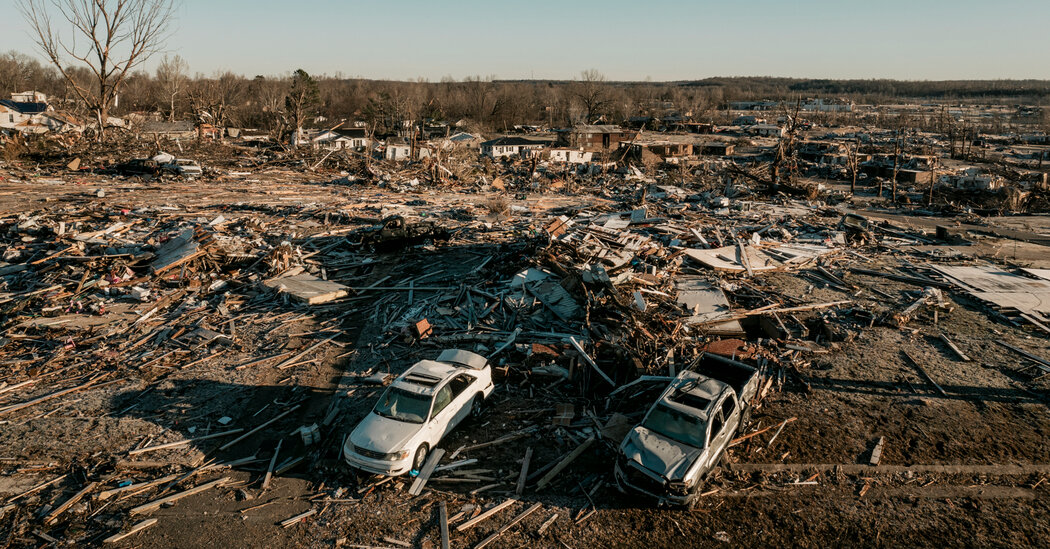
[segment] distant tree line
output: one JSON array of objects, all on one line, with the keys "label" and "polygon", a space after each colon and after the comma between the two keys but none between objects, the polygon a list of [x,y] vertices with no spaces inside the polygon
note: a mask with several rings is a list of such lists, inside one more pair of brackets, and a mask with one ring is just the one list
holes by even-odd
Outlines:
[{"label": "distant tree line", "polygon": [[[475,131],[506,131],[518,125],[568,126],[579,123],[620,123],[631,117],[664,117],[675,115],[701,122],[728,123],[724,109],[729,102],[765,99],[792,102],[801,97],[844,97],[859,103],[882,105],[918,101],[1017,104],[1050,104],[1050,80],[963,81],[816,80],[763,77],[714,78],[676,82],[609,82],[598,70],[585,70],[573,81],[507,81],[479,75],[457,80],[448,76],[437,81],[389,81],[309,75],[300,70],[283,75],[246,77],[227,71],[210,74],[192,73],[187,63],[177,56],[163,58],[154,72],[135,71],[123,78],[112,114],[155,113],[165,120],[186,119],[226,126],[259,128],[281,133],[303,126],[329,127],[363,120],[378,136],[402,132],[406,122],[429,119],[460,123]],[[48,94],[57,107],[90,117],[90,113],[57,69],[20,52],[0,53],[0,96],[6,97],[12,92],[35,90]],[[89,83],[92,76],[83,66],[66,68],[66,74]],[[303,94],[304,77],[317,89]],[[930,116],[929,125],[941,125],[941,114]]]}]

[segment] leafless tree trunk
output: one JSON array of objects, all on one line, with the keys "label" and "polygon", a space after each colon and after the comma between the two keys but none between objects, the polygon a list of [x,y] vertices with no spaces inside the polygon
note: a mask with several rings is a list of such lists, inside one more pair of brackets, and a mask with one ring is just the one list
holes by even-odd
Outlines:
[{"label": "leafless tree trunk", "polygon": [[897,202],[897,182],[900,163],[900,158],[902,139],[901,129],[897,129],[895,134],[894,143],[893,170],[892,175],[891,186],[892,200],[895,205]]},{"label": "leafless tree trunk", "polygon": [[851,183],[850,190],[854,195],[856,192],[856,187],[859,164],[859,149],[860,145],[859,138],[857,138],[853,144],[847,144],[847,167],[849,168],[851,175]]},{"label": "leafless tree trunk", "polygon": [[[94,114],[98,124],[97,140],[104,140],[110,110],[127,75],[147,60],[162,47],[172,20],[176,0],[19,0],[19,7],[31,27],[36,44],[55,67],[60,71],[78,97]],[[92,76],[91,86],[74,77],[73,72],[66,63],[67,57],[78,61],[89,69]],[[51,21],[56,13],[69,24],[72,36],[65,37]]]},{"label": "leafless tree trunk", "polygon": [[187,79],[187,73],[189,69],[188,63],[179,55],[175,55],[174,58],[165,57],[157,68],[156,75],[157,80],[161,87],[169,103],[168,122],[174,122],[176,113],[176,99],[179,94],[183,92]]}]

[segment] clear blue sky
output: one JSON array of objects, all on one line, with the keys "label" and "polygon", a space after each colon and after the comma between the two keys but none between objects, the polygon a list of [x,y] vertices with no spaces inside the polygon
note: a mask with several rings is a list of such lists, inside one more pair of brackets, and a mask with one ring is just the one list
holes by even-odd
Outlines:
[{"label": "clear blue sky", "polygon": [[[166,48],[185,57],[194,73],[230,70],[250,76],[282,74],[301,67],[311,73],[376,78],[439,80],[442,76],[492,75],[504,79],[533,78],[572,79],[583,69],[595,68],[615,80],[674,80],[721,76],[781,76],[831,78],[891,78],[915,80],[1025,78],[1050,79],[1050,0],[836,0],[602,0],[387,0],[182,0],[174,33]],[[24,21],[12,10],[0,25],[0,51],[17,50],[35,54]]]}]

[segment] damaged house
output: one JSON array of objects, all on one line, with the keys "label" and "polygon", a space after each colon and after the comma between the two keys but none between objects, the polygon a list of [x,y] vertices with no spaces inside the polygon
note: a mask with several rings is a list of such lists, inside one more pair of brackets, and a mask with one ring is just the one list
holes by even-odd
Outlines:
[{"label": "damaged house", "polygon": [[516,156],[527,157],[547,147],[547,143],[518,137],[509,136],[495,139],[483,142],[480,146],[480,152],[482,156],[486,156],[492,158],[502,158]]},{"label": "damaged house", "polygon": [[600,151],[620,148],[621,142],[629,142],[636,136],[636,132],[614,125],[579,125],[564,133],[560,137],[558,145],[593,151]]}]

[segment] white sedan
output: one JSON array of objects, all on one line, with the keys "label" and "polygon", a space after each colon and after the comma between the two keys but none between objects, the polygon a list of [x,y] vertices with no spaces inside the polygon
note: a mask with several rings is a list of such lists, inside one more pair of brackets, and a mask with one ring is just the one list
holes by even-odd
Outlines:
[{"label": "white sedan", "polygon": [[368,415],[355,428],[347,439],[343,449],[344,458],[350,466],[370,473],[393,476],[419,470],[425,462],[429,451],[437,446],[444,436],[469,415],[479,415],[484,401],[494,389],[490,368],[486,359],[472,352],[457,350],[445,350],[434,360],[422,360],[394,380]]}]

